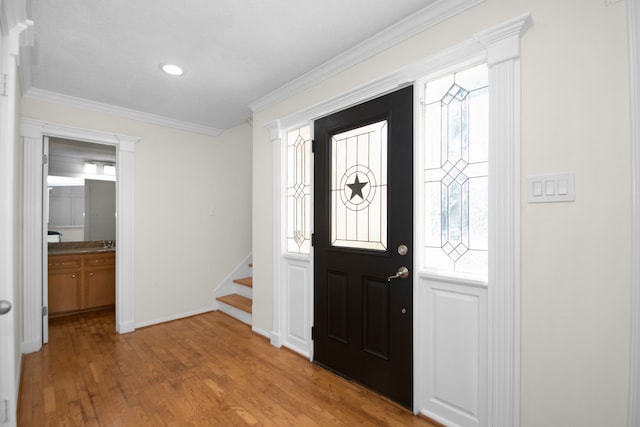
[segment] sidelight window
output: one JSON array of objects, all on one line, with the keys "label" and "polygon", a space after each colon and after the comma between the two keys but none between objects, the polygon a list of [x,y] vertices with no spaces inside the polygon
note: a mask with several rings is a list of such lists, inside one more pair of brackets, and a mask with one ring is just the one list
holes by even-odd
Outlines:
[{"label": "sidelight window", "polygon": [[311,145],[310,126],[303,126],[286,133],[286,220],[286,251],[294,253],[309,254],[311,245],[311,181]]},{"label": "sidelight window", "polygon": [[483,64],[427,83],[424,88],[424,194],[425,232],[424,264],[427,269],[448,273],[470,274],[486,278],[488,270],[488,197],[489,95],[487,66]]}]

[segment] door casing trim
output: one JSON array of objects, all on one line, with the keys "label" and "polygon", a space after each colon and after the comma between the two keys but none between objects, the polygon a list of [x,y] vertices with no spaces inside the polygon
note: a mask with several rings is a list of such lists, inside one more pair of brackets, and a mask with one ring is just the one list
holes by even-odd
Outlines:
[{"label": "door casing trim", "polygon": [[23,354],[38,351],[42,346],[42,308],[45,304],[42,300],[44,249],[42,224],[43,218],[42,158],[43,136],[57,137],[100,144],[116,146],[117,177],[116,182],[116,209],[117,213],[116,236],[118,247],[116,255],[116,330],[119,334],[135,330],[134,281],[134,176],[135,144],[141,140],[137,137],[78,128],[23,117],[21,121],[21,134],[24,146],[24,185],[23,264],[24,284],[23,293],[24,315]]},{"label": "door casing trim", "polygon": [[638,0],[628,0],[627,5],[629,32],[629,53],[630,75],[629,86],[630,98],[630,131],[631,153],[632,193],[631,231],[632,235],[631,261],[630,308],[630,354],[628,404],[628,427],[635,427],[640,425],[640,373],[640,266],[637,262],[640,258],[640,5]]}]

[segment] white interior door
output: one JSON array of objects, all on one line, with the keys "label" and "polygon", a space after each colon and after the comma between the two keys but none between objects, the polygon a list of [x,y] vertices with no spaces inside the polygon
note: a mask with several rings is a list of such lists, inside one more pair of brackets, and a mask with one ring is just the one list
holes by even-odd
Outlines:
[{"label": "white interior door", "polygon": [[11,306],[13,300],[13,295],[12,282],[3,279],[0,282],[0,314],[0,346],[0,425],[15,425],[15,421],[12,408],[15,408],[15,365],[14,361],[15,347],[14,324],[15,311]]},{"label": "white interior door", "polygon": [[[14,226],[15,215],[13,198],[15,193],[14,165],[15,147],[13,143],[13,104],[14,96],[11,92],[8,96],[0,96],[0,207],[0,252],[0,426],[15,426],[16,390],[16,366],[15,362],[16,348],[15,320],[16,309],[10,305],[15,304],[14,291],[15,276],[14,251],[14,244],[17,233]],[[8,54],[9,37],[0,36],[0,70],[7,78],[11,78],[12,64]],[[10,80],[6,87],[11,88],[13,84]]]}]

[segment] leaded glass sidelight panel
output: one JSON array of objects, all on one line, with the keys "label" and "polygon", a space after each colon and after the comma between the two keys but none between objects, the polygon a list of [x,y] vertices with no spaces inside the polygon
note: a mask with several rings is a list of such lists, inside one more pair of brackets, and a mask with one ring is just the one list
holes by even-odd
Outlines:
[{"label": "leaded glass sidelight panel", "polygon": [[335,246],[384,251],[387,247],[387,121],[385,120],[331,136],[331,244]]},{"label": "leaded glass sidelight panel", "polygon": [[287,132],[286,139],[286,249],[289,252],[304,254],[309,254],[311,245],[311,146],[310,125]]},{"label": "leaded glass sidelight panel", "polygon": [[446,272],[472,274],[486,278],[488,270],[488,144],[489,97],[487,68],[485,64],[447,76],[426,84],[424,93],[425,107],[425,169],[424,173],[425,227],[425,256],[424,263],[426,268]]}]

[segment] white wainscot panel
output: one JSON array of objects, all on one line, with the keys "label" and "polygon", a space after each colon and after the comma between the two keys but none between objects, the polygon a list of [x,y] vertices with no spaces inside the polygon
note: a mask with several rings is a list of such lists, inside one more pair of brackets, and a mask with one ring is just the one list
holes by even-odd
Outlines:
[{"label": "white wainscot panel", "polygon": [[286,259],[285,261],[286,299],[288,316],[285,327],[286,335],[284,345],[289,348],[308,357],[310,346],[310,334],[311,330],[310,317],[310,266],[308,261]]},{"label": "white wainscot panel", "polygon": [[487,364],[487,333],[486,288],[461,284],[439,282],[431,279],[422,279],[420,285],[425,287],[423,306],[426,312],[424,329],[426,349],[425,360],[417,361],[427,365],[423,371],[425,373],[426,397],[424,413],[437,419],[462,426],[486,426]]}]

